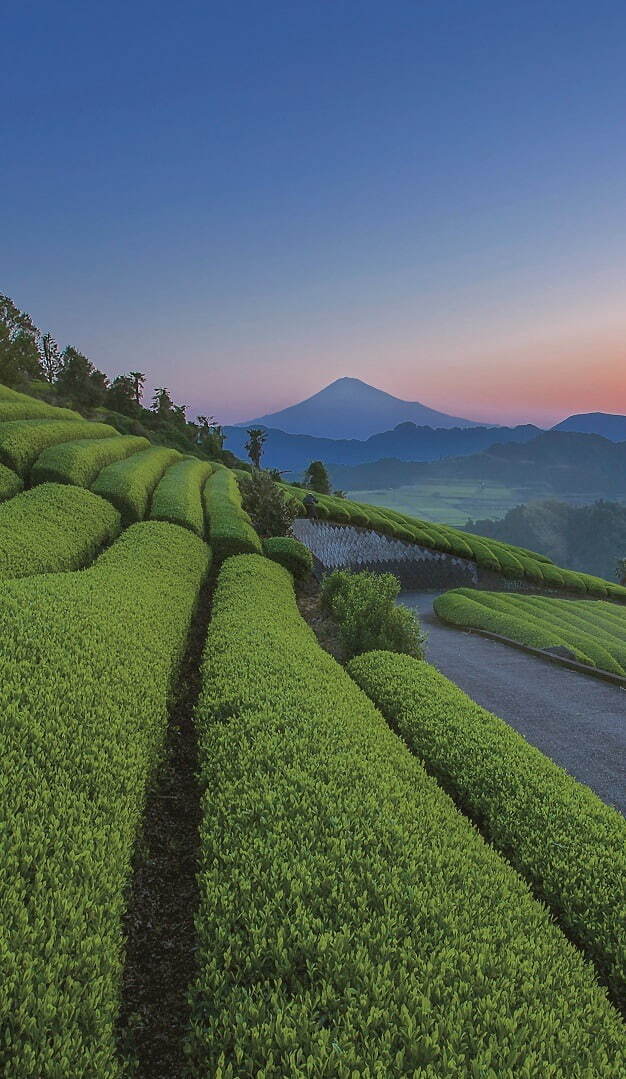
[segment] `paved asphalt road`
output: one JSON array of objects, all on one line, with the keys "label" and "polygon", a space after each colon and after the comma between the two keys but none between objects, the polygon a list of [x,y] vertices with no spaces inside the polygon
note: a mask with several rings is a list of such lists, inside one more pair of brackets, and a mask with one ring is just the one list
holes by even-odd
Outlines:
[{"label": "paved asphalt road", "polygon": [[428,659],[478,703],[502,718],[575,777],[590,787],[606,802],[616,807],[626,815],[626,691],[586,675],[567,670],[497,642],[445,626],[437,618],[432,608],[435,593],[403,592],[399,598],[402,603],[419,611],[423,627],[428,633]]}]

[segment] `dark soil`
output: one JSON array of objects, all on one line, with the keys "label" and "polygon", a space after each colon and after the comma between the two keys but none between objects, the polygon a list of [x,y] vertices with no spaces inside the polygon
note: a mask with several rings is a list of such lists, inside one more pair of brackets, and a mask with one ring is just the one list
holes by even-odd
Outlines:
[{"label": "dark soil", "polygon": [[341,641],[340,628],[337,622],[328,614],[322,610],[321,604],[319,583],[312,573],[307,579],[297,585],[297,602],[301,615],[314,631],[320,645],[342,664],[346,662],[346,656]]},{"label": "dark soil", "polygon": [[199,664],[210,614],[211,592],[208,586],[202,593],[192,627],[176,693],[171,710],[164,757],[148,795],[143,835],[140,839],[125,921],[126,955],[118,1035],[121,1053],[138,1079],[172,1079],[185,1073],[183,1042],[189,1027],[188,989],[196,974],[194,918],[198,903],[197,874],[199,853],[200,791],[197,779],[197,739],[192,715],[200,686]]}]

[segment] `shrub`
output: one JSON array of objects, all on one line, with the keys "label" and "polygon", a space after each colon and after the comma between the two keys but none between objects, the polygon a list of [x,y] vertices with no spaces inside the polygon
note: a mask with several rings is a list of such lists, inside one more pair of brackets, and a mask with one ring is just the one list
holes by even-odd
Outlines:
[{"label": "shrub", "polygon": [[77,439],[97,439],[117,437],[117,432],[107,425],[83,420],[41,420],[12,421],[0,424],[0,461],[22,476],[26,476],[39,456],[47,447]]},{"label": "shrub", "polygon": [[230,470],[223,468],[214,472],[207,481],[204,488],[205,508],[210,540],[215,560],[219,562],[231,555],[245,553],[260,553],[262,549],[260,540],[251,523],[249,516],[243,508],[239,489],[236,479]]},{"label": "shrub", "polygon": [[257,470],[244,478],[239,476],[243,505],[258,535],[264,537],[288,535],[294,520],[298,514],[298,507],[291,499],[287,499],[281,489],[268,474]]},{"label": "shrub", "polygon": [[263,541],[263,552],[266,557],[278,563],[291,572],[295,578],[304,578],[311,572],[313,565],[313,558],[308,548],[294,537],[288,536],[276,536],[268,538]]},{"label": "shrub", "polygon": [[0,996],[4,1033],[0,1048],[0,1072],[15,1079],[119,1075],[114,1027],[118,1009],[123,957],[122,919],[132,867],[133,850],[144,807],[145,790],[161,752],[170,694],[209,557],[207,546],[182,528],[152,521],[132,527],[86,571],[4,582],[0,588],[0,708],[3,714],[1,759],[3,856],[0,865],[0,931],[3,942],[3,974]]},{"label": "shrub", "polygon": [[11,578],[79,569],[92,561],[100,551],[118,536],[121,526],[119,513],[106,501],[86,490],[53,484],[44,484],[20,494],[0,506],[0,579]]},{"label": "shrub", "polygon": [[154,493],[150,513],[152,519],[166,520],[188,528],[203,539],[205,531],[204,512],[201,489],[213,470],[211,463],[194,458],[188,458],[170,466],[160,481]]},{"label": "shrub", "polygon": [[380,709],[415,754],[453,796],[461,808],[478,820],[484,834],[507,858],[552,909],[560,924],[593,960],[617,999],[626,1002],[626,922],[624,918],[624,882],[626,878],[626,822],[623,816],[603,802],[501,720],[484,710],[431,666],[381,652],[359,657],[349,665],[349,673]]},{"label": "shrub", "polygon": [[154,448],[134,454],[130,457],[110,464],[101,471],[92,487],[93,491],[112,502],[120,511],[124,526],[144,519],[147,514],[151,495],[167,468],[182,457],[177,450],[165,448]]},{"label": "shrub", "polygon": [[81,439],[52,446],[42,452],[36,461],[31,471],[31,479],[33,483],[54,482],[90,487],[95,481],[101,470],[109,464],[121,460],[150,447],[150,443],[146,438],[127,436],[120,436],[115,438],[97,439]]},{"label": "shrub", "polygon": [[11,498],[21,490],[23,486],[21,478],[15,473],[0,463],[0,502]]},{"label": "shrub", "polygon": [[202,665],[202,686],[197,708],[203,800],[198,930],[198,975],[193,989],[189,1060],[193,1076],[333,1077],[430,1075],[519,1077],[585,1075],[609,1079],[626,1068],[622,1025],[583,957],[567,940],[516,873],[476,832],[343,670],[319,645],[297,611],[290,574],[267,559],[246,556],[227,561],[220,573]]},{"label": "shrub", "polygon": [[418,657],[422,657],[425,640],[414,612],[394,603],[401,588],[398,580],[392,573],[383,573],[335,571],[324,579],[321,592],[322,604],[338,620],[343,648],[348,657],[374,649],[384,648]]}]

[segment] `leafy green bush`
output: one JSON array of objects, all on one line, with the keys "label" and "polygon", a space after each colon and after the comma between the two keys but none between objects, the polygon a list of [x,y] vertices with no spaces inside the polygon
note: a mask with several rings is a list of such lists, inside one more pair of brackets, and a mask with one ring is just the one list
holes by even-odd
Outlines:
[{"label": "leafy green bush", "polygon": [[255,470],[251,475],[238,474],[243,506],[247,513],[256,532],[262,537],[287,536],[298,513],[298,507],[293,500],[289,499],[268,473]]},{"label": "leafy green bush", "polygon": [[39,456],[47,447],[77,439],[100,439],[118,436],[115,429],[104,424],[83,420],[56,420],[34,419],[0,423],[0,461],[22,476],[26,476]]},{"label": "leafy green bush", "polygon": [[446,593],[435,600],[434,609],[444,621],[465,628],[475,628],[497,633],[534,648],[545,649],[560,647],[566,648],[575,660],[626,677],[626,608],[606,602],[585,600],[581,601],[538,596],[501,594],[461,588]]},{"label": "leafy green bush", "polygon": [[553,911],[559,923],[595,963],[617,999],[626,1004],[626,921],[624,917],[624,883],[626,879],[626,820],[502,721],[482,708],[431,666],[382,652],[356,658],[349,666],[349,673],[387,717],[410,748],[453,796],[461,808],[475,817],[489,841],[503,853]]},{"label": "leafy green bush", "polygon": [[84,489],[52,484],[44,484],[20,494],[0,506],[0,580],[46,573],[76,570],[90,563],[100,551],[117,537],[121,529],[120,515],[109,503]]},{"label": "leafy green bush", "polygon": [[160,481],[153,495],[150,513],[152,519],[166,520],[188,528],[203,539],[205,531],[204,512],[202,498],[202,487],[213,471],[212,465],[208,462],[193,458],[188,458],[170,466]]},{"label": "leafy green bush", "polygon": [[0,502],[11,498],[21,490],[23,486],[22,479],[15,473],[0,463]]},{"label": "leafy green bush", "polygon": [[425,640],[414,612],[403,606],[397,606],[395,602],[400,590],[400,583],[392,573],[379,574],[366,571],[355,573],[339,570],[327,576],[322,583],[321,595],[322,605],[338,620],[343,648],[348,658],[373,649],[387,649],[404,653],[422,658]]},{"label": "leafy green bush", "polygon": [[197,980],[193,988],[189,1059],[193,1076],[351,1079],[355,1076],[493,1076],[510,1079],[570,1075],[612,1078],[626,1069],[623,1027],[588,963],[567,940],[516,873],[476,832],[343,670],[320,646],[298,613],[290,574],[267,559],[246,556],[230,560],[221,568],[203,660],[201,693],[197,708],[203,802]]},{"label": "leafy green bush", "polygon": [[118,1008],[123,957],[122,923],[136,837],[143,811],[146,786],[160,754],[168,713],[168,701],[210,555],[207,546],[187,531],[166,523],[152,522],[133,526],[89,569],[76,573],[44,576],[3,583],[0,588],[0,704],[2,727],[0,824],[4,839],[0,866],[2,958],[0,1072],[15,1079],[119,1076],[114,1029]]},{"label": "leafy green bush", "polygon": [[294,577],[303,578],[312,570],[313,562],[312,556],[308,548],[294,537],[288,536],[275,536],[263,539],[263,552],[266,557],[278,563],[291,572]]},{"label": "leafy green bush", "polygon": [[31,480],[34,484],[48,481],[90,487],[104,467],[150,447],[150,443],[146,438],[129,436],[120,436],[115,438],[97,439],[81,439],[52,446],[42,452],[36,461],[31,471]]},{"label": "leafy green bush", "polygon": [[249,516],[243,508],[237,480],[231,471],[224,467],[215,471],[208,479],[204,489],[205,510],[210,540],[215,560],[219,563],[231,555],[246,553],[260,553],[262,549],[260,540],[251,523]]},{"label": "leafy green bush", "polygon": [[112,502],[121,513],[124,526],[142,520],[146,517],[152,493],[168,467],[182,458],[177,450],[159,447],[150,449],[134,454],[130,457],[110,464],[101,471],[92,487],[93,491]]}]

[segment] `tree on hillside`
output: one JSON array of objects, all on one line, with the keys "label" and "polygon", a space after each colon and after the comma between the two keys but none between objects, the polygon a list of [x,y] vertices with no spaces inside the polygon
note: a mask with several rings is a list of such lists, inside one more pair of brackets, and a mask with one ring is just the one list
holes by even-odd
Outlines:
[{"label": "tree on hillside", "polygon": [[174,406],[174,403],[166,387],[157,387],[154,392],[151,411],[161,420],[168,420],[171,418]]},{"label": "tree on hillside", "polygon": [[96,368],[87,357],[72,346],[67,346],[62,355],[62,366],[56,381],[59,392],[77,406],[87,408],[94,407],[102,403],[108,386],[108,381],[105,374]]},{"label": "tree on hillside", "polygon": [[0,294],[0,382],[10,386],[19,385],[30,378],[36,378],[41,375],[40,355],[38,345],[40,335],[39,331],[28,314],[19,310],[10,298]]},{"label": "tree on hillside", "polygon": [[136,400],[135,385],[133,378],[131,374],[115,376],[110,386],[107,395],[107,405],[113,410],[134,418],[138,417],[141,410]]},{"label": "tree on hillside", "polygon": [[197,431],[197,435],[196,439],[199,448],[210,457],[218,457],[223,449],[224,437],[224,432],[222,426],[217,423],[212,416],[198,415],[196,419]]},{"label": "tree on hillside", "polygon": [[259,468],[263,451],[264,444],[267,438],[267,432],[261,428],[253,428],[247,429],[248,440],[245,444],[246,451],[254,467]]},{"label": "tree on hillside", "polygon": [[617,568],[617,578],[620,584],[626,586],[626,558],[624,558],[619,561]]},{"label": "tree on hillside", "polygon": [[62,367],[62,359],[60,350],[56,341],[49,332],[43,336],[41,346],[41,357],[40,361],[45,379],[50,383],[54,383],[57,379]]},{"label": "tree on hillside", "polygon": [[322,461],[317,460],[310,463],[304,474],[304,481],[307,487],[316,492],[322,494],[331,494],[331,485],[327,470]]},{"label": "tree on hillside", "polygon": [[133,382],[133,388],[134,398],[137,405],[140,406],[141,404],[143,393],[143,388],[145,383],[146,377],[144,373],[136,371],[131,371],[128,376]]}]

